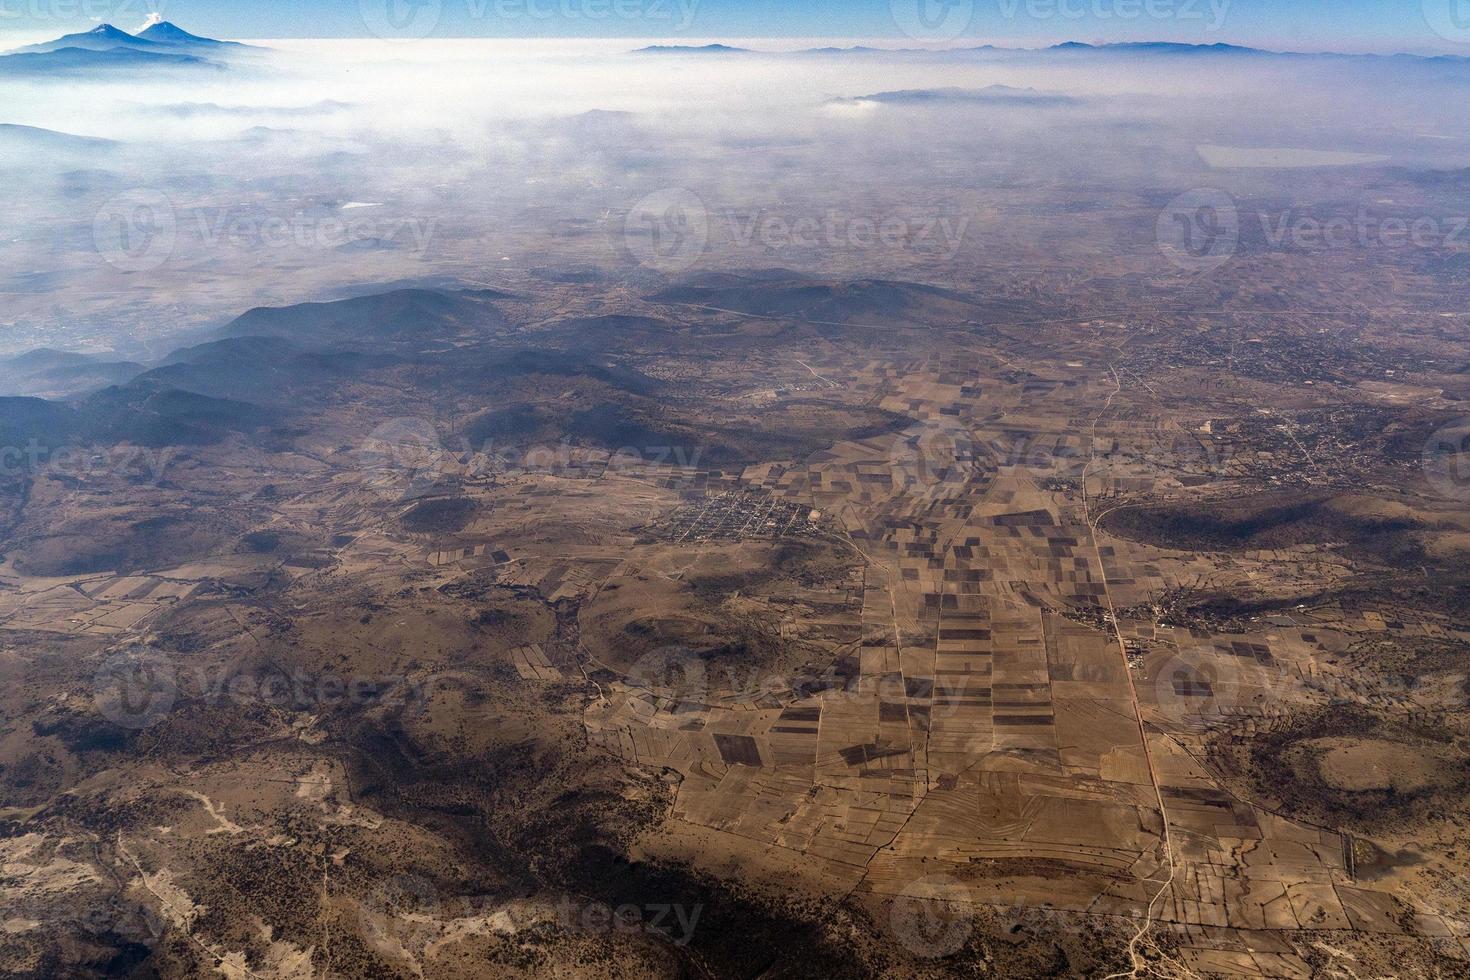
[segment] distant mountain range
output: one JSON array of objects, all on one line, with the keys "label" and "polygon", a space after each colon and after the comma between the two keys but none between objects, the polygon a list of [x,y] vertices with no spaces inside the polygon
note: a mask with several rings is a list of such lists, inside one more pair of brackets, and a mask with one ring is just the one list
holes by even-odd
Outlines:
[{"label": "distant mountain range", "polygon": [[104,151],[120,145],[112,140],[74,135],[42,128],[0,122],[0,153],[8,149],[21,149],[71,153]]},{"label": "distant mountain range", "polygon": [[0,56],[0,76],[41,76],[90,74],[100,72],[191,68],[221,70],[233,58],[257,49],[235,42],[221,41],[192,34],[167,21],[157,21],[134,35],[109,24],[103,24],[86,32],[69,34],[48,42],[26,46]]},{"label": "distant mountain range", "polygon": [[247,46],[236,42],[221,41],[192,34],[167,21],[158,21],[139,32],[137,37],[149,42],[166,45],[214,48],[229,47],[242,48]]},{"label": "distant mountain range", "polygon": [[177,350],[152,365],[43,348],[0,360],[0,445],[25,446],[32,439],[52,448],[70,441],[103,443],[124,440],[147,446],[210,444],[232,433],[247,433],[274,423],[350,383],[366,371],[427,360],[424,349],[443,347],[443,363],[474,378],[504,367],[459,366],[465,354],[451,345],[455,338],[499,334],[506,326],[505,315],[491,302],[509,295],[488,289],[465,292],[405,289],[330,302],[251,310],[214,332],[214,340]]},{"label": "distant mountain range", "polygon": [[754,53],[751,49],[735,47],[723,44],[714,43],[700,46],[676,45],[653,45],[639,49],[634,53],[652,54],[675,53],[700,53],[711,54]]},{"label": "distant mountain range", "polygon": [[1080,100],[1070,96],[1028,88],[1018,88],[1002,85],[992,85],[983,88],[971,89],[952,87],[890,91],[836,100],[839,104],[870,103],[922,106],[973,105],[1022,106],[1031,108],[1079,104]]},{"label": "distant mountain range", "polygon": [[51,53],[65,49],[96,51],[109,51],[121,49],[152,51],[164,50],[161,45],[123,31],[109,24],[103,24],[89,31],[65,35],[52,41],[31,45],[17,49],[13,54],[36,54]]},{"label": "distant mountain range", "polygon": [[48,398],[64,398],[97,390],[108,385],[124,383],[142,372],[145,366],[134,362],[42,348],[12,358],[0,360],[0,390],[6,395],[21,395]]},{"label": "distant mountain range", "polygon": [[720,44],[694,45],[655,45],[634,50],[633,54],[655,54],[716,55],[739,54],[774,56],[835,56],[902,55],[940,58],[973,55],[1015,56],[1042,56],[1061,55],[1107,57],[1134,55],[1210,58],[1313,58],[1336,59],[1396,59],[1429,62],[1465,62],[1467,58],[1458,55],[1364,54],[1348,54],[1328,52],[1283,52],[1225,43],[1201,44],[1155,41],[1118,42],[1099,44],[1071,41],[1042,48],[1010,48],[987,45],[953,48],[880,48],[868,46],[825,47],[792,51],[763,51]]},{"label": "distant mountain range", "polygon": [[[195,35],[167,21],[158,20],[133,34],[109,24],[0,54],[0,76],[74,75],[120,70],[198,68],[221,69],[234,60],[263,49]],[[1043,48],[1009,48],[986,45],[955,48],[881,48],[869,46],[826,47],[789,51],[765,51],[719,43],[696,45],[648,45],[632,52],[639,55],[730,56],[737,55],[846,57],[853,56],[905,56],[931,58],[959,58],[967,56],[1018,57],[1070,56],[1077,57],[1158,56],[1221,59],[1273,58],[1392,59],[1425,62],[1464,62],[1470,59],[1456,55],[1392,55],[1284,52],[1224,43],[1202,44],[1156,41],[1117,42],[1100,44],[1070,41]]]},{"label": "distant mountain range", "polygon": [[119,151],[125,149],[125,144],[109,140],[76,135],[40,128],[4,123],[0,123],[0,168],[17,174],[35,168],[37,159],[45,160],[48,165],[59,169],[98,167]]},{"label": "distant mountain range", "polygon": [[489,301],[506,298],[506,294],[490,290],[457,292],[417,289],[403,289],[323,303],[304,303],[281,308],[265,307],[249,310],[221,329],[220,338],[259,337],[280,337],[310,349],[367,342],[376,346],[419,345],[427,338],[443,339],[457,336],[459,328],[472,324],[479,329],[504,326],[504,316]]},{"label": "distant mountain range", "polygon": [[1096,45],[1082,42],[1070,41],[1055,45],[1045,50],[1060,52],[1131,52],[1181,54],[1257,55],[1278,53],[1254,48],[1224,43],[1204,44],[1147,41],[1137,42],[1116,42]]},{"label": "distant mountain range", "polygon": [[324,116],[353,108],[351,103],[332,100],[323,100],[312,104],[297,106],[246,105],[225,105],[214,103],[194,103],[188,102],[159,105],[142,104],[138,106],[139,111],[181,119],[189,119],[201,117],[246,117],[269,116],[292,118],[300,117],[304,118]]},{"label": "distant mountain range", "polygon": [[[729,424],[706,429],[669,412],[665,381],[642,373],[625,355],[633,348],[661,349],[684,341],[707,351],[710,337],[683,334],[684,307],[711,307],[769,321],[757,335],[730,335],[717,342],[725,350],[764,347],[772,330],[786,337],[887,338],[895,321],[958,326],[988,315],[990,302],[942,288],[906,281],[812,279],[787,269],[766,269],[735,273],[702,273],[644,297],[676,315],[617,314],[571,318],[552,324],[527,348],[515,329],[519,297],[499,291],[404,288],[338,300],[253,309],[150,364],[43,349],[0,361],[0,445],[105,446],[124,441],[144,447],[189,447],[236,439],[267,443],[284,439],[328,406],[361,402],[366,391],[399,392],[406,386],[487,406],[464,421],[464,435],[471,444],[524,447],[559,443],[603,447],[700,445],[705,459],[740,464],[808,454],[831,443],[825,423],[772,433]],[[850,433],[860,439],[904,421],[900,415],[866,411]]]}]

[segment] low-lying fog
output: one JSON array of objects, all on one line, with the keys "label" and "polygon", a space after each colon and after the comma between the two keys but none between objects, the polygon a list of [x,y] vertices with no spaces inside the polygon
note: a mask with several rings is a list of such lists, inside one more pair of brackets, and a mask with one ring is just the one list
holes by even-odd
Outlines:
[{"label": "low-lying fog", "polygon": [[1142,52],[784,53],[647,53],[624,41],[272,42],[273,56],[229,68],[95,79],[0,80],[0,292],[1,354],[43,345],[138,356],[159,350],[190,328],[218,322],[251,306],[325,298],[391,282],[463,282],[529,291],[567,271],[660,279],[703,268],[786,267],[831,275],[891,275],[929,282],[979,282],[998,275],[1188,275],[1162,253],[1152,217],[1178,195],[1196,189],[1275,203],[1330,202],[1340,211],[1404,203],[1380,187],[1414,171],[1470,168],[1470,61]]}]

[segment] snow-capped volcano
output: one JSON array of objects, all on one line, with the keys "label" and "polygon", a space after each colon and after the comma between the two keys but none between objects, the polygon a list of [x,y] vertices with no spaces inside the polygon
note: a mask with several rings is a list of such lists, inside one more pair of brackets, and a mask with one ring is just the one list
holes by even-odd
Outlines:
[{"label": "snow-capped volcano", "polygon": [[47,53],[69,48],[94,51],[110,51],[122,48],[126,49],[150,51],[162,51],[163,47],[153,41],[135,36],[110,24],[102,24],[88,31],[66,35],[55,40],[25,47],[10,53]]},{"label": "snow-capped volcano", "polygon": [[136,36],[144,40],[167,45],[216,47],[235,43],[221,41],[192,34],[165,20],[155,13],[151,15],[148,21]]},{"label": "snow-capped volcano", "polygon": [[57,77],[117,70],[199,68],[223,70],[235,54],[243,55],[255,50],[243,44],[216,40],[191,34],[153,13],[137,34],[131,34],[110,24],[102,24],[86,32],[70,34],[51,41],[0,54],[0,76]]}]

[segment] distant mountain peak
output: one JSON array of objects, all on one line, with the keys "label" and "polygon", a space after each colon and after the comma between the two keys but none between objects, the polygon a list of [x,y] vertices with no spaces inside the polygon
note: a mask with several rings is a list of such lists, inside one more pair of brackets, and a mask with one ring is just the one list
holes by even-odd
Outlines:
[{"label": "distant mountain peak", "polygon": [[141,50],[160,50],[159,46],[153,42],[133,35],[110,24],[103,23],[87,31],[65,35],[54,40],[21,48],[9,53],[48,53],[67,48],[77,48],[90,51],[107,51],[120,49]]},{"label": "distant mountain peak", "polygon": [[156,14],[150,17],[150,21],[136,36],[153,41],[167,43],[199,44],[214,45],[227,43],[189,33],[171,22],[163,20]]},{"label": "distant mountain peak", "polygon": [[117,143],[111,140],[76,135],[42,128],[0,122],[0,138],[22,140],[37,146],[46,146],[51,148],[84,149],[98,149],[117,146]]},{"label": "distant mountain peak", "polygon": [[[152,55],[172,60],[154,60],[153,65],[177,64],[201,60],[188,56],[209,53],[225,54],[246,49],[244,45],[197,36],[186,31],[154,14],[135,35],[106,22],[84,32],[66,35],[51,41],[32,45],[1,54],[6,59],[5,67],[17,71],[40,70],[39,62],[34,70],[22,63],[7,60],[12,55],[49,55],[48,65],[62,69],[102,65],[104,61],[114,66],[144,66],[145,60],[137,55]],[[83,52],[90,53],[93,57],[78,59]],[[104,60],[95,55],[107,55]]]},{"label": "distant mountain peak", "polygon": [[139,39],[137,35],[132,34],[111,24],[103,23],[85,32],[67,36],[81,38],[91,38],[97,40],[106,40],[125,44],[131,42],[136,43]]},{"label": "distant mountain peak", "polygon": [[986,87],[973,89],[956,87],[944,87],[928,89],[911,89],[876,93],[848,99],[833,100],[836,104],[869,103],[921,106],[969,105],[1022,106],[1033,108],[1074,105],[1080,103],[1078,99],[1062,93],[995,84]]},{"label": "distant mountain peak", "polygon": [[712,43],[700,46],[692,45],[653,45],[638,49],[634,53],[750,53],[750,49],[736,47],[720,43]]},{"label": "distant mountain peak", "polygon": [[1258,54],[1270,53],[1260,49],[1220,42],[1209,44],[1163,41],[1129,41],[1094,44],[1076,41],[1069,41],[1051,46],[1051,51],[1100,51],[1177,53]]}]

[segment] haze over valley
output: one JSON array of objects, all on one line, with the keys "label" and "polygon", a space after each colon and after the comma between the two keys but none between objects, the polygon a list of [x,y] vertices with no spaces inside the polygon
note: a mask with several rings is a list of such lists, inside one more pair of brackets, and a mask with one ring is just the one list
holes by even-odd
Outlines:
[{"label": "haze over valley", "polygon": [[1470,665],[1470,55],[1442,25],[1405,54],[1235,43],[1227,30],[1064,43],[916,31],[896,0],[890,37],[727,36],[614,38],[214,40],[181,17],[59,30],[55,17],[0,57],[0,975],[23,977],[1446,977],[1470,971]]}]

